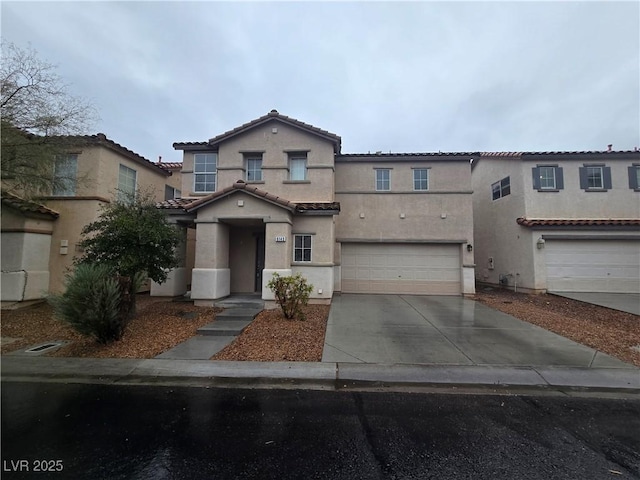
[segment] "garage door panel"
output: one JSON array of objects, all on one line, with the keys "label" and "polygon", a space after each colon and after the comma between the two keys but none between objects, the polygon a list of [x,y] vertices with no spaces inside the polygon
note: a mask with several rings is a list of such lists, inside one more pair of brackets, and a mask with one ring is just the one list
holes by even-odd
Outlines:
[{"label": "garage door panel", "polygon": [[551,291],[586,292],[637,293],[640,289],[640,241],[602,240],[575,240],[569,241],[549,240],[545,246],[547,270],[547,289]]},{"label": "garage door panel", "polygon": [[459,245],[372,244],[342,244],[342,291],[346,293],[391,293],[456,295],[461,293]]}]

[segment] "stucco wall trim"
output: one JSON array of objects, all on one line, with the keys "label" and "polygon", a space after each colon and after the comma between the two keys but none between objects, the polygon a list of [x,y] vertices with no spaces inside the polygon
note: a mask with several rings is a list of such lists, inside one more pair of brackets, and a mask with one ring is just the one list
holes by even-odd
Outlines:
[{"label": "stucco wall trim", "polygon": [[341,243],[396,243],[419,244],[465,244],[469,241],[465,239],[431,239],[427,240],[421,239],[390,239],[368,238],[336,238],[336,242]]},{"label": "stucco wall trim", "polygon": [[426,190],[422,191],[406,190],[408,191],[384,191],[367,190],[363,191],[336,191],[335,194],[338,195],[342,194],[347,195],[359,195],[374,194],[378,195],[381,194],[386,195],[403,194],[433,195],[452,194],[465,195],[469,195],[473,194],[473,191],[435,191],[431,190],[427,191]]},{"label": "stucco wall trim", "polygon": [[31,228],[7,228],[1,230],[1,233],[27,233],[47,235],[51,235],[54,233],[50,230],[39,229]]},{"label": "stucco wall trim", "polygon": [[606,234],[602,235],[587,234],[583,235],[573,235],[551,234],[541,234],[542,239],[547,240],[613,240],[611,241],[620,240],[636,240],[640,241],[640,235],[610,235]]}]

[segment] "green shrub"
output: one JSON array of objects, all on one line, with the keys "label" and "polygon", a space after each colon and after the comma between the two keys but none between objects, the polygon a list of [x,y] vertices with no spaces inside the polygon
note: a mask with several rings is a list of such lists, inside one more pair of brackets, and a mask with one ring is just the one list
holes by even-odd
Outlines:
[{"label": "green shrub", "polygon": [[301,320],[305,319],[304,313],[302,307],[308,304],[309,297],[313,289],[313,285],[307,283],[306,279],[299,273],[294,276],[281,277],[275,272],[272,279],[266,285],[275,293],[276,301],[282,309],[285,318],[290,319],[297,318]]},{"label": "green shrub", "polygon": [[123,283],[122,278],[115,277],[107,265],[82,264],[77,266],[74,272],[66,277],[66,290],[62,295],[52,296],[49,300],[54,309],[55,316],[71,325],[75,330],[84,335],[94,337],[99,343],[106,344],[121,338],[132,312],[131,302],[124,302],[122,297],[129,294],[132,282],[128,278]]}]

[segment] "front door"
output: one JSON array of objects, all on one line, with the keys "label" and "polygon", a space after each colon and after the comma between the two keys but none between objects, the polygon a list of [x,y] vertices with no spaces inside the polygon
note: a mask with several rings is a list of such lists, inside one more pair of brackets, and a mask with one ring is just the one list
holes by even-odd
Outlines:
[{"label": "front door", "polygon": [[261,232],[256,235],[256,252],[255,283],[255,291],[262,293],[263,270],[265,266],[265,233]]}]

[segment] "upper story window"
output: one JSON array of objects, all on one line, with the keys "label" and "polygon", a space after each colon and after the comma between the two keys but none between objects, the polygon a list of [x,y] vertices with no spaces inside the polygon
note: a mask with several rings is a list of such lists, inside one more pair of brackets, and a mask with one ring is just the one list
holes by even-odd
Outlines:
[{"label": "upper story window", "polygon": [[294,262],[311,262],[312,254],[312,235],[308,234],[295,234],[294,237]]},{"label": "upper story window", "polygon": [[52,196],[76,196],[77,170],[77,155],[66,155],[55,157],[54,172]]},{"label": "upper story window", "polygon": [[629,187],[635,190],[640,191],[640,164],[634,164],[628,167],[629,183]]},{"label": "upper story window", "polygon": [[292,181],[303,181],[307,180],[307,154],[304,152],[300,153],[293,153],[289,155],[289,179]]},{"label": "upper story window", "polygon": [[205,153],[203,154],[194,154],[194,192],[199,193],[208,193],[216,191],[217,171],[217,153]]},{"label": "upper story window", "polygon": [[164,200],[170,200],[174,199],[181,198],[181,191],[171,186],[167,185],[165,185],[165,191]]},{"label": "upper story window", "polygon": [[492,184],[492,200],[496,200],[506,196],[510,194],[510,177],[508,176],[499,181]]},{"label": "upper story window", "polygon": [[563,169],[555,165],[538,165],[532,169],[533,183],[533,188],[539,191],[556,191],[564,188],[563,179]]},{"label": "upper story window", "polygon": [[600,191],[607,190],[612,188],[611,175],[610,167],[603,165],[591,165],[585,164],[584,167],[580,167],[579,171],[580,179],[580,188],[587,191],[592,190],[596,190]]},{"label": "upper story window", "polygon": [[262,171],[262,155],[257,154],[253,154],[246,157],[246,178],[247,182],[260,182],[263,180]]},{"label": "upper story window", "polygon": [[118,191],[118,200],[127,203],[132,202],[135,197],[136,190],[137,174],[136,170],[130,168],[124,165],[120,164],[119,168]]},{"label": "upper story window", "polygon": [[375,187],[376,191],[386,191],[390,190],[390,169],[375,169]]},{"label": "upper story window", "polygon": [[413,169],[413,176],[414,190],[418,191],[423,190],[429,190],[429,169]]}]

